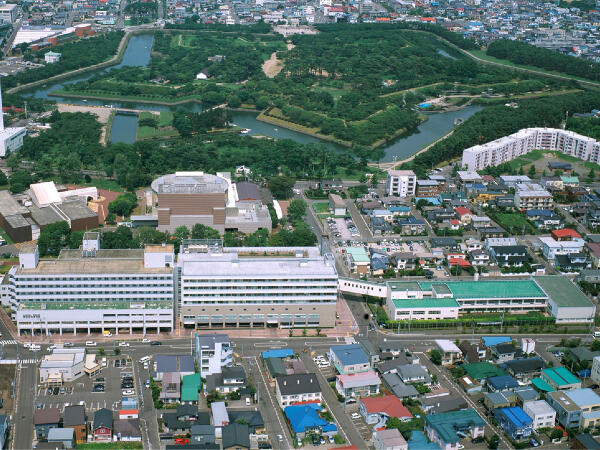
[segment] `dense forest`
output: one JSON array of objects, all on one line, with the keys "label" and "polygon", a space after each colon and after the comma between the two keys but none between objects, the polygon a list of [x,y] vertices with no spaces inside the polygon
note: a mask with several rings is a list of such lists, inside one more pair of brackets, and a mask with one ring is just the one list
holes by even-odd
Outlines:
[{"label": "dense forest", "polygon": [[567,120],[566,128],[572,131],[592,138],[600,141],[600,118],[595,117],[580,118],[572,117]]},{"label": "dense forest", "polygon": [[565,116],[566,111],[586,112],[600,104],[600,92],[594,91],[588,91],[583,95],[576,93],[536,99],[525,100],[519,101],[519,108],[513,108],[502,105],[491,106],[473,115],[462,124],[456,127],[452,135],[434,145],[427,151],[415,157],[412,162],[404,164],[403,168],[412,168],[421,175],[434,166],[442,162],[461,156],[463,150],[474,145],[482,144],[515,132],[523,128],[539,126],[558,127]]},{"label": "dense forest", "polygon": [[[40,67],[27,70],[14,75],[7,76],[2,79],[2,84],[4,88],[10,88],[15,86],[40,80],[66,72],[106,61],[115,55],[123,35],[122,31],[115,31],[97,35],[92,37],[71,42],[52,48],[52,51],[61,53],[61,59],[59,63],[50,64]],[[50,49],[43,49],[29,55],[34,58],[43,59],[45,54]]]},{"label": "dense forest", "polygon": [[501,39],[491,43],[487,49],[487,54],[494,57],[508,60],[514,63],[534,66],[547,70],[554,71],[592,80],[600,80],[600,64],[588,61],[571,56],[562,54],[555,51],[542,48],[518,41]]}]

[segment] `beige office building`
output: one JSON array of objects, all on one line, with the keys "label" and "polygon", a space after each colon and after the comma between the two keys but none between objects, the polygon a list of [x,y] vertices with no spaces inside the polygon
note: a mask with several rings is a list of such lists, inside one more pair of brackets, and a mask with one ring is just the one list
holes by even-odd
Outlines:
[{"label": "beige office building", "polygon": [[338,277],[333,255],[329,253],[322,255],[317,247],[265,247],[223,248],[220,240],[208,241],[185,240],[176,267],[179,290],[179,317],[183,326],[203,328],[252,327],[335,327]]}]

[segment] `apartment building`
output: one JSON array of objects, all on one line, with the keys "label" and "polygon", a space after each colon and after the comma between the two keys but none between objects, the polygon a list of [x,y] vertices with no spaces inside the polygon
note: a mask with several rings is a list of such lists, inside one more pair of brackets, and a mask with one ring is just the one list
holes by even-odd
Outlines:
[{"label": "apartment building", "polygon": [[556,419],[556,412],[545,400],[536,400],[532,401],[524,402],[523,407],[524,412],[533,420],[533,430],[536,430],[540,428],[550,428],[554,427]]},{"label": "apartment building", "polygon": [[520,183],[516,185],[516,190],[514,196],[514,201],[515,207],[521,210],[546,209],[552,209],[553,205],[553,198],[551,193],[538,184],[534,183]]},{"label": "apartment building", "polygon": [[178,303],[180,319],[185,327],[210,328],[239,327],[331,327],[335,325],[338,278],[333,257],[329,252],[322,255],[317,247],[238,247],[223,248],[221,240],[183,240],[176,270],[179,289]]},{"label": "apartment building", "polygon": [[284,407],[295,404],[316,403],[321,403],[321,389],[317,378],[314,373],[307,373],[305,374],[296,374],[279,377],[276,378],[276,397],[281,407]]},{"label": "apartment building", "polygon": [[509,161],[536,149],[542,150],[557,151],[587,161],[598,162],[600,155],[600,142],[588,137],[567,130],[548,128],[530,128],[519,130],[518,132],[481,145],[477,145],[464,150],[462,158],[462,166],[475,171],[481,170],[489,166],[496,166]]},{"label": "apartment building", "polygon": [[386,186],[387,195],[393,196],[408,197],[415,195],[417,179],[416,174],[411,170],[389,170],[387,175]]},{"label": "apartment building", "polygon": [[117,334],[121,332],[134,332],[153,333],[173,330],[173,274],[174,250],[172,245],[148,245],[143,249],[100,249],[100,233],[86,233],[80,250],[63,249],[58,258],[49,260],[40,259],[37,245],[23,245],[19,255],[19,265],[11,268],[9,272],[9,301],[15,311],[18,332],[39,330],[47,334],[54,333],[103,332],[107,330]]},{"label": "apartment building", "polygon": [[225,334],[214,334],[202,335],[196,334],[195,339],[195,352],[199,370],[203,378],[209,375],[217,374],[222,372],[222,368],[226,366],[231,366],[233,359],[233,348],[229,336]]}]

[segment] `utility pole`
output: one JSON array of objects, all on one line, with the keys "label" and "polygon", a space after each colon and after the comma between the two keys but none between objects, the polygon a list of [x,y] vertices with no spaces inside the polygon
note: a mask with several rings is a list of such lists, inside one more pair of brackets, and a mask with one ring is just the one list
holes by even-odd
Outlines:
[{"label": "utility pole", "polygon": [[27,105],[27,101],[24,101],[25,115],[26,121],[28,118],[28,112]]}]

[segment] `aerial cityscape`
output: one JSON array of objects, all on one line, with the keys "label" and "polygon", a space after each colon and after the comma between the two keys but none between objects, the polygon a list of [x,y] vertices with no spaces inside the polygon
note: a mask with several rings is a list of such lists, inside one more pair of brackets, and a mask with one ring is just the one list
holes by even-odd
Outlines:
[{"label": "aerial cityscape", "polygon": [[55,449],[336,449],[341,450],[600,449],[600,87],[600,2],[589,0],[531,1],[291,0],[141,0],[9,1],[0,5],[0,450]]}]

